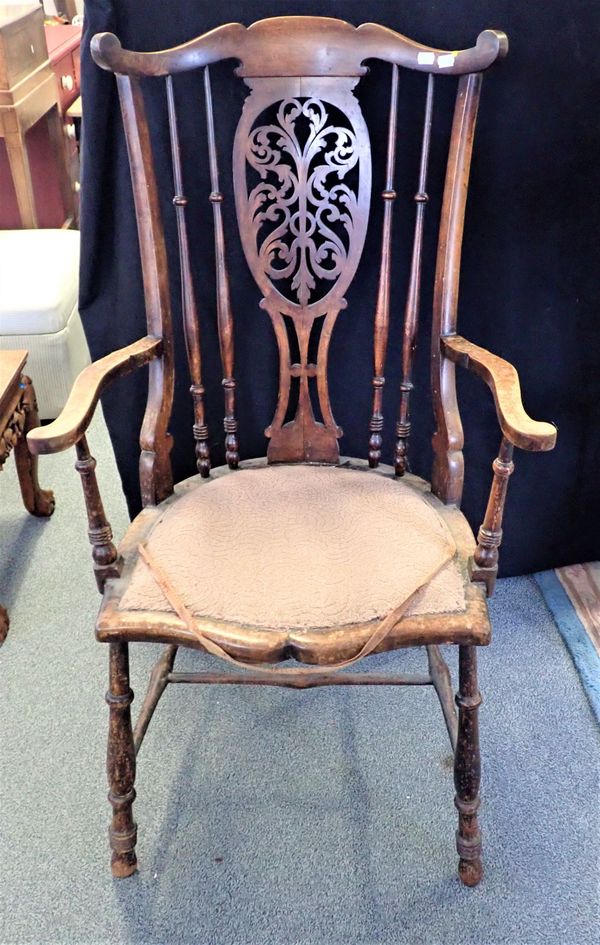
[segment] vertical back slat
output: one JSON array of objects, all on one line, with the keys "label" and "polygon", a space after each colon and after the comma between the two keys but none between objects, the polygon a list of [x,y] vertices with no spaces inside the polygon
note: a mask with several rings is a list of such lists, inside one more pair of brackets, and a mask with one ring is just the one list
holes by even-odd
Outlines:
[{"label": "vertical back slat", "polygon": [[233,323],[228,276],[225,253],[225,244],[222,213],[223,196],[220,190],[209,67],[205,67],[204,78],[211,190],[210,199],[213,209],[216,266],[217,312],[220,349],[224,377],[223,382],[225,398],[225,415],[224,420],[226,460],[230,468],[237,468],[239,461],[237,433],[237,421],[235,417],[235,397]]},{"label": "vertical back slat", "polygon": [[389,329],[389,314],[392,224],[393,203],[396,197],[394,187],[399,67],[394,64],[392,70],[388,132],[385,188],[382,193],[384,208],[380,270],[374,325],[374,365],[372,411],[369,427],[370,433],[368,458],[370,467],[378,467],[381,455],[383,416],[382,409],[385,361]]},{"label": "vertical back slat", "polygon": [[167,259],[149,132],[139,80],[126,75],[117,74],[117,81],[132,179],[142,270],[148,333],[163,340],[162,356],[150,362],[148,399],[140,436],[140,483],[143,506],[153,505],[165,499],[174,489],[169,455],[172,443],[168,428],[172,408],[174,387],[173,342]]},{"label": "vertical back slat", "polygon": [[433,438],[434,460],[432,475],[432,490],[444,503],[460,505],[464,475],[464,461],[462,451],[464,439],[456,395],[455,364],[441,354],[440,337],[456,332],[456,324],[463,228],[474,134],[482,80],[481,73],[460,76],[453,121],[441,216],[435,279],[432,336],[432,395],[436,427]]},{"label": "vertical back slat", "polygon": [[408,467],[408,439],[410,435],[410,393],[413,388],[412,373],[417,337],[421,281],[423,241],[425,210],[428,201],[427,186],[427,177],[431,135],[434,89],[434,75],[430,74],[428,79],[420,163],[418,189],[414,198],[416,205],[415,227],[410,276],[405,311],[402,356],[402,379],[400,387],[400,401],[399,418],[396,425],[395,471],[397,476],[402,476]]},{"label": "vertical back slat", "polygon": [[186,215],[187,199],[184,194],[181,158],[173,82],[172,76],[168,75],[166,79],[166,87],[173,172],[174,192],[173,202],[175,209],[179,245],[182,309],[187,356],[191,381],[190,392],[192,396],[194,411],[193,433],[196,445],[195,449],[197,466],[200,473],[205,478],[209,476],[211,467],[208,443],[208,430],[205,419],[204,396],[205,391],[202,382],[200,330],[195,293],[191,272]]}]

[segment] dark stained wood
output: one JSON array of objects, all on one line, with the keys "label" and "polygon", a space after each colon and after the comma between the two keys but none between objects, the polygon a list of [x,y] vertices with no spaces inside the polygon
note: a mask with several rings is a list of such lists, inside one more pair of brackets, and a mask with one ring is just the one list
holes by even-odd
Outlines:
[{"label": "dark stained wood", "polygon": [[463,446],[464,436],[456,396],[455,367],[452,361],[442,356],[440,338],[453,333],[456,329],[462,238],[474,134],[482,80],[481,75],[467,75],[459,80],[450,144],[439,234],[434,293],[431,362],[432,396],[436,427],[432,442],[435,456],[432,474],[432,490],[442,501],[459,505],[462,495],[464,472]]},{"label": "dark stained wood", "polygon": [[412,373],[416,345],[420,298],[423,238],[425,210],[428,201],[427,186],[427,178],[433,107],[434,83],[433,75],[429,75],[428,80],[421,154],[418,189],[415,195],[416,213],[412,260],[405,312],[402,355],[402,379],[400,387],[400,401],[399,416],[396,426],[396,442],[394,462],[396,475],[403,476],[408,467],[408,441],[411,429],[410,414],[410,394],[413,388]]},{"label": "dark stained wood", "polygon": [[51,423],[28,432],[28,441],[30,452],[35,455],[59,452],[75,444],[85,433],[92,419],[101,394],[108,385],[117,378],[125,376],[161,355],[163,344],[160,338],[147,337],[114,352],[84,368],[75,381],[65,405],[59,417]]},{"label": "dark stained wood", "polygon": [[[344,295],[356,272],[366,236],[371,192],[371,154],[367,127],[353,90],[357,80],[343,77],[335,82],[317,77],[304,80],[282,76],[279,80],[260,78],[246,79],[252,90],[245,104],[235,136],[233,163],[237,218],[242,244],[248,265],[264,297],[261,303],[273,322],[280,355],[280,378],[277,408],[272,422],[265,432],[270,439],[267,456],[271,462],[308,462],[337,463],[339,456],[338,438],[343,434],[333,416],[328,393],[327,369],[329,345],[337,316],[346,306]],[[286,422],[292,379],[298,379],[298,404],[294,418]],[[322,317],[315,362],[309,363],[310,338]],[[297,342],[298,362],[292,363],[286,317]],[[309,384],[314,383],[322,421],[315,418]],[[258,182],[250,191],[247,184],[248,168],[258,174]],[[345,183],[349,171],[358,172],[356,186]],[[276,118],[261,117],[276,105]],[[303,138],[300,128],[309,124],[309,131]]]},{"label": "dark stained wood", "polygon": [[97,483],[95,471],[96,461],[90,454],[85,434],[76,443],[77,459],[75,465],[76,470],[80,473],[84,495],[88,521],[88,535],[92,548],[93,566],[98,588],[102,592],[107,578],[119,576],[118,554],[112,540],[113,536],[111,528],[105,514]]},{"label": "dark stained wood", "polygon": [[187,355],[191,381],[190,392],[192,396],[194,411],[193,433],[196,444],[196,459],[198,471],[206,478],[210,473],[210,455],[208,443],[208,429],[205,418],[204,397],[205,391],[202,381],[200,327],[194,287],[191,273],[189,243],[185,211],[187,200],[184,193],[176,110],[172,76],[167,76],[166,82],[169,122],[175,193],[173,199],[176,216],[179,244],[181,281],[182,308]]},{"label": "dark stained wood", "polygon": [[347,673],[341,674],[323,673],[307,676],[284,675],[276,672],[271,675],[250,672],[225,674],[215,673],[181,673],[169,673],[167,683],[176,683],[242,685],[259,685],[278,686],[296,689],[303,689],[321,687],[327,685],[403,685],[427,686],[433,684],[429,675],[405,674],[388,675],[369,673]]},{"label": "dark stained wood", "polygon": [[483,379],[490,388],[493,395],[500,426],[505,437],[516,447],[531,451],[545,451],[553,449],[556,442],[556,428],[550,423],[531,420],[523,406],[519,378],[516,370],[510,363],[457,335],[442,338],[441,343],[442,351],[448,359],[471,371]]},{"label": "dark stained wood", "polygon": [[[512,469],[512,447],[551,449],[556,431],[529,419],[522,408],[517,375],[508,364],[456,336],[461,245],[473,139],[483,71],[507,52],[507,39],[501,31],[483,31],[473,48],[456,52],[429,48],[376,24],[353,25],[323,17],[276,17],[246,26],[226,24],[175,49],[151,53],[126,52],[111,33],[92,38],[92,53],[98,65],[117,74],[135,200],[149,337],[89,368],[78,382],[62,416],[44,431],[31,435],[32,451],[50,453],[77,442],[96,568],[104,593],[95,635],[110,648],[108,773],[111,788],[113,873],[123,877],[135,871],[136,829],[132,814],[136,755],[159,700],[169,683],[284,685],[294,688],[323,685],[432,685],[438,695],[454,752],[460,880],[471,886],[482,876],[480,836],[477,821],[480,777],[476,649],[492,637],[486,598],[495,578],[507,481]],[[345,295],[355,276],[365,241],[370,208],[372,163],[368,131],[354,90],[372,57],[393,65],[380,279],[375,314],[374,371],[369,462],[350,461],[366,475],[394,475],[392,468],[380,466],[384,370],[390,318],[391,246],[399,66],[428,73],[411,268],[406,302],[395,467],[435,510],[452,534],[465,590],[465,611],[413,616],[393,611],[380,621],[308,631],[256,628],[187,614],[184,603],[175,612],[125,611],[119,607],[150,531],[172,503],[230,472],[228,466],[210,470],[201,372],[199,319],[190,268],[190,246],[172,74],[233,58],[249,90],[235,134],[232,163],[237,220],[243,252],[262,296],[261,306],[272,321],[280,355],[278,402],[269,428],[268,458],[243,464],[253,469],[269,462],[338,463],[341,431],[333,416],[328,389],[328,351],[336,318],[347,307]],[[434,75],[460,75],[449,149],[438,243],[431,352],[432,390],[436,426],[432,486],[406,472],[414,352],[417,335]],[[140,77],[166,75],[184,322],[194,405],[194,433],[199,474],[171,489],[168,428],[173,396],[172,332],[167,258]],[[140,475],[144,505],[116,552],[104,514],[84,434],[102,389],[111,379],[149,362],[149,398],[141,438]],[[476,371],[492,389],[503,434],[488,506],[477,544],[459,508],[463,476],[463,436],[455,390],[455,363]],[[209,71],[205,68],[207,127],[216,258],[217,315],[225,389],[226,461],[233,470],[239,463],[235,396],[233,327]],[[333,674],[335,669],[364,654],[411,646],[427,648],[428,675]],[[131,727],[128,646],[132,642],[163,643],[166,647],[154,668],[134,732]],[[249,667],[237,673],[173,672],[178,646],[215,653]],[[458,716],[452,703],[450,674],[439,645],[459,645]],[[309,665],[293,671],[260,666],[286,659]],[[294,413],[290,406],[297,389],[298,403]]]},{"label": "dark stained wood", "polygon": [[161,355],[150,362],[147,406],[140,436],[140,484],[143,505],[152,505],[161,501],[172,492],[173,485],[170,459],[171,439],[168,429],[172,406],[174,389],[173,345],[167,260],[149,132],[142,93],[138,81],[122,75],[116,75],[131,173],[141,259],[148,334],[162,339]]},{"label": "dark stained wood", "polygon": [[140,77],[173,74],[201,67],[223,59],[234,58],[243,61],[238,74],[244,76],[317,76],[364,75],[367,69],[361,65],[366,59],[379,58],[413,70],[451,75],[461,75],[485,70],[508,53],[508,41],[504,32],[486,29],[478,37],[476,46],[465,50],[443,50],[418,43],[384,26],[368,23],[355,28],[351,24],[333,18],[292,16],[261,20],[246,28],[238,23],[226,24],[174,49],[148,53],[124,50],[115,34],[101,33],[92,38],[91,49],[94,60],[100,67],[112,72]]},{"label": "dark stained wood", "polygon": [[478,711],[481,699],[477,681],[477,647],[461,645],[459,649],[459,688],[456,698],[459,712],[458,733],[454,765],[455,803],[458,813],[458,827],[456,842],[459,859],[459,877],[466,886],[475,886],[481,881],[483,874],[481,855],[481,837],[478,824],[478,811],[480,804],[479,791],[481,771],[479,742]]},{"label": "dark stained wood", "polygon": [[147,690],[143,703],[137,718],[133,734],[136,757],[140,748],[156,707],[169,682],[172,681],[172,672],[178,648],[176,645],[167,645],[155,664],[151,672]]},{"label": "dark stained wood", "polygon": [[444,717],[452,748],[456,750],[458,731],[458,719],[454,702],[451,677],[448,666],[443,658],[438,645],[431,644],[426,646],[430,677],[438,696]]},{"label": "dark stained wood", "polygon": [[109,646],[109,688],[106,695],[106,701],[109,707],[109,731],[107,753],[107,770],[109,785],[109,799],[113,812],[109,835],[112,853],[111,864],[113,876],[123,878],[131,875],[138,869],[135,848],[137,837],[137,826],[133,818],[132,807],[136,794],[134,786],[136,767],[130,708],[134,695],[129,684],[129,664],[128,643],[114,642]]},{"label": "dark stained wood", "polygon": [[224,376],[222,382],[224,390],[225,408],[224,422],[226,460],[231,469],[238,468],[239,456],[237,433],[237,422],[235,414],[234,343],[234,331],[226,256],[222,212],[223,195],[219,185],[219,174],[209,69],[206,66],[204,73],[207,130],[211,184],[210,202],[213,210],[215,249],[217,296],[217,317],[221,358]]},{"label": "dark stained wood", "polygon": [[471,580],[485,582],[488,596],[493,594],[498,567],[499,549],[502,539],[502,520],[508,485],[508,481],[514,470],[513,455],[513,445],[503,436],[498,456],[493,463],[494,476],[483,523],[479,530],[477,547],[471,563]]},{"label": "dark stained wood", "polygon": [[377,300],[375,313],[373,397],[368,458],[370,467],[374,468],[378,466],[381,456],[383,417],[382,412],[385,362],[389,330],[389,320],[391,269],[391,246],[393,205],[397,195],[394,189],[394,179],[396,144],[396,134],[398,103],[398,67],[393,64],[388,127],[388,138],[385,187],[382,196],[384,207],[381,259]]}]

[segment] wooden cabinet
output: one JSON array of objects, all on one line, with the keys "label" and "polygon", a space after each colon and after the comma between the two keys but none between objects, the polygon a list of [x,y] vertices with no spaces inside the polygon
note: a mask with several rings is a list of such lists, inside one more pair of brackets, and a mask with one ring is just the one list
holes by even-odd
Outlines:
[{"label": "wooden cabinet", "polygon": [[[79,95],[78,47],[82,30],[76,27],[51,27],[44,30],[42,6],[29,4],[5,6],[0,4],[0,228],[61,227],[75,218],[76,213],[72,174],[70,170],[62,114],[62,102],[69,104]],[[50,31],[55,62],[50,62],[46,37]],[[58,32],[66,29],[69,35]]]},{"label": "wooden cabinet", "polygon": [[45,29],[48,54],[56,78],[61,110],[63,114],[80,94],[80,56],[81,28],[77,26],[63,25],[47,26]]}]

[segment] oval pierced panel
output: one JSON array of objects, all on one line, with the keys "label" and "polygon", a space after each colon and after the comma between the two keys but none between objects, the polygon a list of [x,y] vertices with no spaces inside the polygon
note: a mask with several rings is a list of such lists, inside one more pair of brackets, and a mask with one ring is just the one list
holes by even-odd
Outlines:
[{"label": "oval pierced panel", "polygon": [[264,89],[254,80],[255,87],[246,104],[238,126],[234,148],[236,204],[244,251],[255,279],[268,298],[275,292],[285,313],[315,308],[323,311],[335,300],[339,301],[355,273],[363,246],[368,218],[371,176],[369,136],[359,106],[348,85],[327,88],[326,81],[310,82],[312,95],[293,94],[302,92],[302,82],[288,79]]}]

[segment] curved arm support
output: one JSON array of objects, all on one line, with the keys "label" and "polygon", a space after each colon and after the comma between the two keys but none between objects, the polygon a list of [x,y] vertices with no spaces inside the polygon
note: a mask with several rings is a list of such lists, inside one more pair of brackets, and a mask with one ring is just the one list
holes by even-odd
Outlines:
[{"label": "curved arm support", "polygon": [[34,455],[60,452],[77,443],[84,435],[91,421],[101,393],[115,379],[126,375],[143,366],[160,355],[162,351],[162,339],[148,336],[110,354],[86,367],[76,379],[65,406],[58,418],[48,425],[31,430],[27,438],[29,450]]},{"label": "curved arm support", "polygon": [[530,451],[549,451],[555,446],[557,431],[551,423],[534,421],[526,412],[523,406],[519,378],[516,370],[510,363],[459,336],[454,335],[441,337],[441,351],[445,357],[482,378],[489,387],[493,395],[498,419],[503,435],[513,446]]},{"label": "curved arm support", "polygon": [[361,64],[369,58],[377,58],[417,71],[454,75],[481,72],[506,55],[509,41],[503,32],[487,29],[479,35],[475,46],[464,50],[443,50],[421,44],[379,24],[367,23],[357,28],[342,20],[327,17],[285,16],[260,20],[247,28],[239,23],[224,24],[178,47],[152,52],[138,52],[123,49],[118,38],[112,33],[98,33],[91,39],[91,53],[96,64],[107,71],[130,76],[164,76],[202,67],[223,59],[234,58],[242,63],[236,73],[242,77],[275,76],[319,76],[364,75],[368,69]]}]

